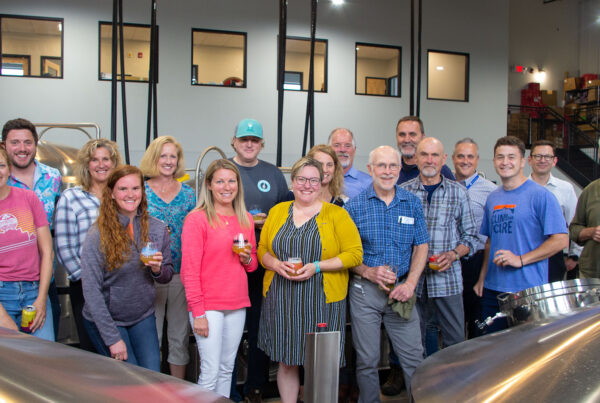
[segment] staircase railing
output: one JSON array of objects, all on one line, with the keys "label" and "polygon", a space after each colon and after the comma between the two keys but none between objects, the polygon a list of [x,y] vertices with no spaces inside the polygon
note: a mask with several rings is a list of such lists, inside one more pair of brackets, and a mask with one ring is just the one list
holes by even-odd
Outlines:
[{"label": "staircase railing", "polygon": [[[580,109],[571,114],[564,114],[553,108],[544,106],[540,107],[517,105],[508,105],[508,134],[520,137],[529,148],[532,142],[538,139],[544,139],[552,141],[559,154],[559,166],[565,165],[571,175],[580,185],[584,186],[599,176],[600,172],[599,148],[600,134],[599,120],[585,110]],[[580,170],[581,165],[592,169]]]}]

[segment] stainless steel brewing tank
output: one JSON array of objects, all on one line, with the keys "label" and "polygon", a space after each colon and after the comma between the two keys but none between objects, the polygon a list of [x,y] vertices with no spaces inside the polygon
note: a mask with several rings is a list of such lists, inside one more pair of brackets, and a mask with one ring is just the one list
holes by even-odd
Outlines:
[{"label": "stainless steel brewing tank", "polygon": [[576,279],[565,281],[555,282],[534,287],[515,293],[503,293],[498,296],[501,312],[505,314],[509,321],[510,326],[522,323],[555,317],[592,304],[600,302],[600,279]]},{"label": "stainless steel brewing tank", "polygon": [[60,144],[48,142],[44,140],[39,140],[37,148],[36,159],[40,162],[51,167],[58,169],[62,177],[62,186],[61,191],[67,188],[75,186],[75,179],[74,172],[77,155],[79,149]]},{"label": "stainless steel brewing tank", "polygon": [[537,321],[523,324],[506,330],[470,340],[444,349],[427,358],[417,369],[412,380],[412,393],[416,403],[441,402],[596,402],[600,400],[600,304],[596,303],[591,306]]}]

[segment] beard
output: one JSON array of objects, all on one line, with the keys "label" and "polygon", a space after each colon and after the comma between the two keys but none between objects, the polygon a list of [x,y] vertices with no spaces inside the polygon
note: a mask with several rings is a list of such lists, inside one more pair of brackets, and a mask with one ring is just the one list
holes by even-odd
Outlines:
[{"label": "beard", "polygon": [[21,164],[16,162],[15,160],[11,160],[11,164],[16,167],[20,169],[24,169],[29,167],[33,162],[35,158],[35,154],[33,152],[30,156],[30,157],[26,162],[25,164]]},{"label": "beard", "polygon": [[423,176],[429,178],[430,178],[434,177],[438,175],[438,171],[435,167],[429,166],[427,167],[425,167],[420,171]]}]

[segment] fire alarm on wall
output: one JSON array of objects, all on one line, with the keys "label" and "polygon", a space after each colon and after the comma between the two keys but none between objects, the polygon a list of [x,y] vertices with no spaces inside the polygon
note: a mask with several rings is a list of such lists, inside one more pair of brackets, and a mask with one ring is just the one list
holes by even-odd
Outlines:
[{"label": "fire alarm on wall", "polygon": [[138,52],[138,58],[143,58],[143,53],[142,52]]}]

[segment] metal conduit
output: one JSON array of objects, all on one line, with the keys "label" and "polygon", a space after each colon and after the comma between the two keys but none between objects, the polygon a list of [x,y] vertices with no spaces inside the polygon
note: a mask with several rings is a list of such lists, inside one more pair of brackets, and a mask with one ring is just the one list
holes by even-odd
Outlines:
[{"label": "metal conduit", "polygon": [[[150,64],[149,68],[148,97],[147,124],[146,141],[146,147],[150,146],[151,138],[158,138],[157,125],[157,88],[156,83],[158,75],[157,76],[158,61],[157,57],[158,45],[158,35],[156,22],[157,0],[151,0],[151,27],[150,50]],[[151,137],[151,129],[153,126],[153,137]]]},{"label": "metal conduit", "polygon": [[284,94],[284,87],[283,89],[285,70],[286,48],[286,43],[287,35],[286,31],[287,25],[287,0],[280,0],[279,14],[278,61],[278,102],[277,133],[277,149],[276,160],[277,166],[281,166],[282,162],[282,130],[283,116]]},{"label": "metal conduit", "polygon": [[302,157],[306,154],[307,139],[309,134],[309,126],[310,128],[310,147],[314,147],[314,52],[316,28],[317,6],[317,0],[311,0],[311,27],[310,50],[308,93],[307,98],[307,106],[305,122],[304,139],[303,138]]},{"label": "metal conduit", "polygon": [[126,106],[126,84],[125,79],[124,56],[124,52],[123,15],[123,0],[118,0],[119,16],[119,28],[120,60],[121,82],[122,110],[123,133],[123,137],[125,156],[126,164],[130,164],[129,146],[128,137],[127,111]]}]

